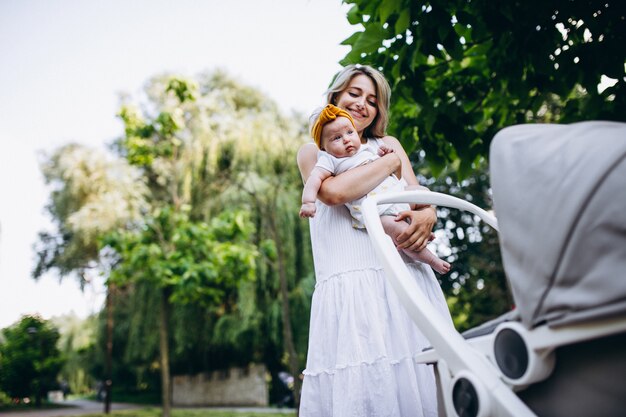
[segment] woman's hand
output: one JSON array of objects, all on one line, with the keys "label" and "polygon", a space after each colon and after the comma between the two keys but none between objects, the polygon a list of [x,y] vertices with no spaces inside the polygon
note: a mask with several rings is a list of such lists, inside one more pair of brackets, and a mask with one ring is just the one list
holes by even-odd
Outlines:
[{"label": "woman's hand", "polygon": [[414,251],[419,251],[425,248],[428,243],[431,239],[431,235],[432,229],[436,222],[436,211],[434,207],[428,207],[419,210],[402,212],[396,216],[395,221],[405,221],[409,218],[409,227],[397,237],[397,247],[400,249],[406,249]]}]

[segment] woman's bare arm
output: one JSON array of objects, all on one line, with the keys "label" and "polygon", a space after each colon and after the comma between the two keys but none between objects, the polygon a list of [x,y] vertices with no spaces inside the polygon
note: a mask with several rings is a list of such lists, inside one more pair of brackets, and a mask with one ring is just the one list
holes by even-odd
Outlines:
[{"label": "woman's bare arm", "polygon": [[410,161],[406,152],[400,143],[395,137],[390,136],[386,136],[382,139],[385,144],[395,152],[399,157],[401,161],[402,165],[401,171],[403,177],[409,186],[414,185],[419,185],[418,181],[412,168],[412,165]]},{"label": "woman's bare arm", "polygon": [[[396,217],[396,221],[405,221],[409,219],[410,225],[406,230],[397,237],[398,247],[403,249],[407,249],[417,251],[424,249],[429,241],[432,229],[436,222],[436,211],[434,207],[430,206],[424,206],[412,211],[406,211],[401,213]],[[402,162],[402,176],[409,186],[419,185],[408,156],[398,140],[395,137],[387,136],[382,141],[397,154]]]},{"label": "woman's bare arm", "polygon": [[[323,181],[318,193],[318,199],[328,205],[334,205],[343,204],[361,197],[365,195],[378,185],[401,165],[401,161],[398,155],[394,152],[384,156],[370,163],[352,169],[337,176],[331,176]],[[297,156],[297,161],[303,181],[306,182],[317,160],[317,154],[318,150],[314,143],[309,143],[300,147]]]}]

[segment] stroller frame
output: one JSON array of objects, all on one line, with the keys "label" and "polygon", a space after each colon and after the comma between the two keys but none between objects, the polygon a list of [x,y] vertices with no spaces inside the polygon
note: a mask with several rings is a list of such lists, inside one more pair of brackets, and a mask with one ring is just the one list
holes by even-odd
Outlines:
[{"label": "stroller frame", "polygon": [[544,380],[553,372],[555,360],[554,351],[557,347],[597,338],[626,332],[626,321],[621,318],[596,321],[591,325],[583,323],[552,328],[546,324],[530,329],[515,321],[495,320],[489,327],[496,327],[493,332],[466,339],[446,322],[431,305],[410,274],[391,238],[384,232],[376,205],[392,203],[429,204],[464,210],[472,213],[498,231],[498,220],[486,211],[464,200],[445,194],[426,191],[407,191],[403,192],[377,194],[366,199],[363,206],[365,224],[376,251],[387,272],[387,276],[405,309],[432,346],[416,357],[415,362],[434,365],[438,379],[440,402],[440,415],[442,407],[446,416],[535,416],[534,412],[514,393],[534,383]]}]

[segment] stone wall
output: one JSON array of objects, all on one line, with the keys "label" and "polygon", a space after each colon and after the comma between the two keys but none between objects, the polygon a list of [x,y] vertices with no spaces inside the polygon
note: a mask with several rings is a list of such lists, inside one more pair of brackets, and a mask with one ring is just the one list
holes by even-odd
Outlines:
[{"label": "stone wall", "polygon": [[268,406],[268,388],[266,378],[266,368],[262,365],[251,365],[246,368],[232,368],[226,371],[217,371],[206,374],[173,376],[173,404],[177,406]]}]

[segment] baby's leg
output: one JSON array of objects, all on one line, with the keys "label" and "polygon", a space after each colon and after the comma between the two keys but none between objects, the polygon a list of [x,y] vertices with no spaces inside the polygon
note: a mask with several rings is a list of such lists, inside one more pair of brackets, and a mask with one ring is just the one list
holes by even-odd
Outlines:
[{"label": "baby's leg", "polygon": [[427,248],[417,252],[409,250],[403,250],[403,252],[413,259],[420,261],[429,265],[436,271],[441,274],[447,274],[450,270],[450,264],[437,257],[434,253]]},{"label": "baby's leg", "polygon": [[[444,261],[439,258],[427,248],[420,251],[415,251],[403,249],[403,252],[413,259],[428,264],[436,271],[442,275],[450,271],[450,264]],[[401,221],[395,221],[393,216],[382,215],[381,218],[381,222],[385,231],[392,239],[396,244],[397,240],[397,236],[401,234],[408,226],[408,223]]]}]

